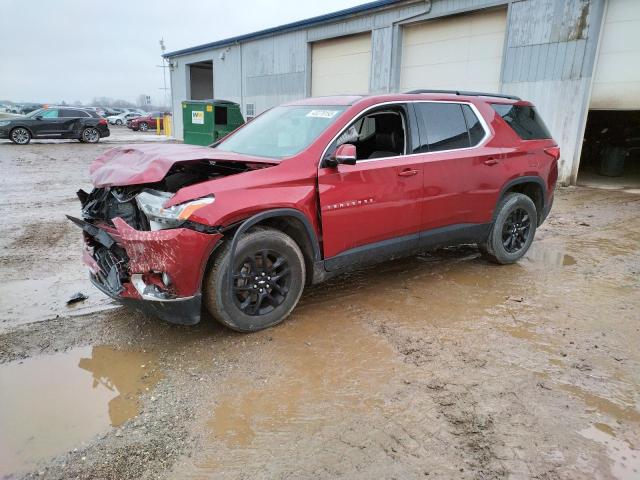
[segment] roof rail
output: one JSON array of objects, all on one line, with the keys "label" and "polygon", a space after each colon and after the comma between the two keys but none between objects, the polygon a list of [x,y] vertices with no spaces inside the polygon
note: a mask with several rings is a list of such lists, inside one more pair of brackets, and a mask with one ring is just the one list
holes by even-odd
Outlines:
[{"label": "roof rail", "polygon": [[422,89],[412,90],[413,91],[403,92],[406,94],[421,94],[425,93],[444,94],[450,94],[466,96],[484,96],[510,99],[520,101],[521,98],[513,95],[490,93],[482,92],[464,91],[452,90]]}]

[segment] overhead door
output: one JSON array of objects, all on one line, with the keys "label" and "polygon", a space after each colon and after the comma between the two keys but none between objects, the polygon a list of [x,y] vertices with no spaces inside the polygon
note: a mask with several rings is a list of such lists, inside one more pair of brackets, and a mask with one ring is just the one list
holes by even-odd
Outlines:
[{"label": "overhead door", "polygon": [[599,50],[591,100],[590,109],[640,109],[640,0],[609,0]]},{"label": "overhead door", "polygon": [[312,44],[312,77],[311,84],[313,96],[320,96],[344,94],[366,94],[369,89],[369,81],[371,58],[371,34],[367,33],[316,42]]},{"label": "overhead door", "polygon": [[423,88],[452,89],[498,92],[500,87],[500,74],[506,30],[506,8],[491,11],[460,15],[405,27],[402,34],[402,56],[400,81],[401,91]]}]

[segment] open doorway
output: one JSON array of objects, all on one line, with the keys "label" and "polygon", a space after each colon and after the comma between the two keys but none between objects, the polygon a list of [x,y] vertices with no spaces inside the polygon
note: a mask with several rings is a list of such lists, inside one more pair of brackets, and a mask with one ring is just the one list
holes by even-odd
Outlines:
[{"label": "open doorway", "polygon": [[577,181],[578,185],[606,188],[619,188],[636,189],[640,188],[640,111],[598,110],[590,110],[588,115]]},{"label": "open doorway", "polygon": [[190,100],[205,100],[213,98],[213,61],[203,61],[189,65],[190,83]]}]

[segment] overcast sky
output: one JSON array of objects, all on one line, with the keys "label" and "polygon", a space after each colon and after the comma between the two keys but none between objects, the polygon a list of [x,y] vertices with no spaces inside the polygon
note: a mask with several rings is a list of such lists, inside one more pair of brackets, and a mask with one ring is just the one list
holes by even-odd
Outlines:
[{"label": "overcast sky", "polygon": [[109,0],[98,2],[67,0],[0,0],[3,21],[0,27],[0,99],[21,102],[90,102],[93,98],[102,96],[135,101],[140,94],[147,94],[159,101],[162,97],[162,75],[159,41],[163,36],[168,52],[327,13],[367,2],[366,0]]}]

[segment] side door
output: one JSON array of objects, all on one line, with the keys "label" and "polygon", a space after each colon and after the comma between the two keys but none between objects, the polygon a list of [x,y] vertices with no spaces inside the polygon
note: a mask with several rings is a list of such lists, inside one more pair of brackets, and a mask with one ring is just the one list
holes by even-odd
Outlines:
[{"label": "side door", "polygon": [[[416,248],[421,219],[421,203],[423,187],[423,171],[420,158],[406,155],[408,146],[412,144],[411,135],[416,135],[414,118],[405,104],[393,104],[370,109],[361,114],[339,134],[328,148],[318,173],[318,183],[323,245],[326,269],[332,270],[356,263],[366,263],[371,257],[391,256]],[[354,144],[358,153],[355,165],[340,164],[336,167],[326,166],[325,160],[340,145],[346,143]]]},{"label": "side door", "polygon": [[34,132],[35,136],[40,137],[58,138],[58,137],[62,136],[62,124],[63,120],[60,117],[59,109],[55,108],[50,108],[42,111],[40,114],[35,117],[34,127]]},{"label": "side door", "polygon": [[491,213],[495,205],[495,198],[500,185],[498,171],[490,167],[498,164],[503,156],[503,148],[489,146],[491,134],[489,127],[473,104],[458,102],[425,101],[414,104],[415,110],[420,131],[420,149],[423,154],[424,164],[424,201],[421,243],[429,244],[429,237],[433,230],[448,227],[455,240],[465,240],[454,236],[464,237],[483,229],[480,225],[491,221]]},{"label": "side door", "polygon": [[79,136],[82,125],[82,119],[90,116],[87,113],[76,109],[60,109],[59,114],[62,120],[61,124],[63,132],[63,137],[68,138],[75,138]]}]

